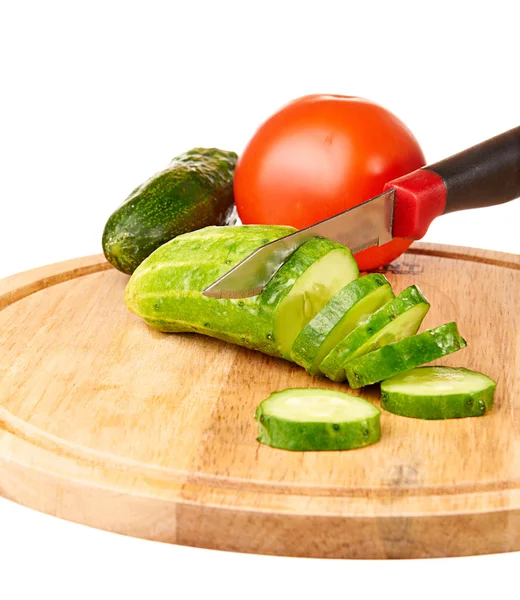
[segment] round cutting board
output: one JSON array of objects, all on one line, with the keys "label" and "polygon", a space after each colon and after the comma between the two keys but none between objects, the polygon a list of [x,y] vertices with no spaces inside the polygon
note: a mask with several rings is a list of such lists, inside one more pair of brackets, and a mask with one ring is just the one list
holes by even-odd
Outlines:
[{"label": "round cutting board", "polygon": [[[345,452],[286,452],[257,444],[254,408],[273,391],[289,387],[321,387],[345,390],[347,386],[311,376],[291,363],[193,334],[162,334],[151,329],[124,308],[123,293],[128,277],[111,268],[101,255],[77,259],[17,275],[0,282],[0,494],[21,504],[70,520],[124,534],[179,544],[242,552],[315,557],[375,558],[439,557],[520,550],[520,360],[519,339],[520,257],[458,247],[418,244],[385,271],[396,293],[415,282],[433,304],[422,329],[455,320],[469,345],[466,349],[438,362],[482,371],[498,381],[495,407],[484,417],[432,423],[382,413],[382,440],[373,446]],[[379,404],[377,386],[355,392]]]}]

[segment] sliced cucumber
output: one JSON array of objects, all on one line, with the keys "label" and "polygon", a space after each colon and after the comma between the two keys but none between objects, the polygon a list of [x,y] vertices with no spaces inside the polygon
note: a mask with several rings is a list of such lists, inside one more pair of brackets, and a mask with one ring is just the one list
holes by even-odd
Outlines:
[{"label": "sliced cucumber", "polygon": [[[210,227],[177,237],[156,250],[138,267],[128,282],[125,292],[125,301],[128,308],[151,326],[162,331],[175,332],[197,332],[273,355],[281,356],[275,339],[277,333],[284,332],[283,322],[286,318],[288,327],[295,327],[298,335],[305,304],[313,305],[314,293],[319,301],[313,310],[318,312],[336,291],[358,276],[357,265],[347,247],[322,238],[311,239],[300,247],[278,271],[261,295],[240,299],[217,299],[204,296],[201,291],[260,246],[293,232],[291,227],[246,225],[230,227]],[[312,268],[316,260],[320,268]],[[312,310],[309,319],[314,316]]]},{"label": "sliced cucumber", "polygon": [[343,450],[361,447],[377,442],[380,438],[380,410],[370,403],[358,397],[331,390],[302,388],[303,389],[288,389],[273,393],[258,406],[255,416],[259,427],[259,442],[277,448],[300,451],[313,450]]},{"label": "sliced cucumber", "polygon": [[270,313],[274,310],[274,337],[280,354],[290,360],[290,352],[294,341],[305,326],[342,287],[359,276],[357,264],[348,248],[323,238],[313,238],[301,246],[275,274],[262,293],[260,299],[261,306]]},{"label": "sliced cucumber", "polygon": [[354,389],[384,380],[454,352],[466,346],[466,342],[459,334],[456,323],[452,322],[388,345],[346,363],[345,371],[350,387]]},{"label": "sliced cucumber", "polygon": [[332,297],[322,310],[304,327],[294,342],[291,352],[291,357],[296,363],[305,368],[312,374],[317,374],[319,366],[324,357],[349,333],[362,321],[394,297],[390,284],[382,274],[371,274],[350,282]]},{"label": "sliced cucumber", "polygon": [[319,371],[334,381],[342,381],[346,380],[345,365],[348,361],[389,344],[413,335],[418,331],[419,327],[430,307],[429,303],[416,286],[411,286],[403,290],[400,294],[371,315],[367,320],[360,324],[336,346],[328,353],[319,365]]},{"label": "sliced cucumber", "polygon": [[443,419],[468,417],[484,415],[493,404],[496,382],[483,374],[463,368],[456,368],[440,366],[416,368],[381,382],[381,399],[382,407],[391,412],[398,415],[422,419]]}]

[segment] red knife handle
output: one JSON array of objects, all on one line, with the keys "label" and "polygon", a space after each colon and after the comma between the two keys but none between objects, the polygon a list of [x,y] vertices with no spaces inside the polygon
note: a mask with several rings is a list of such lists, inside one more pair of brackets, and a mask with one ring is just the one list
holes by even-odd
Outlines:
[{"label": "red knife handle", "polygon": [[520,196],[520,127],[517,127],[432,165],[424,167],[386,184],[384,190],[394,189],[396,196],[394,211],[393,236],[417,240],[423,237],[432,221],[442,214],[461,210],[491,206],[507,202]]}]

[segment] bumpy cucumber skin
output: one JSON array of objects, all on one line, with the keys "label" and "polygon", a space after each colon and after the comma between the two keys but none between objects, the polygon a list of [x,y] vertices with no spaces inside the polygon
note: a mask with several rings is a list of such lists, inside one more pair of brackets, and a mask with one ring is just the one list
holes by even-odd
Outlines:
[{"label": "bumpy cucumber skin", "polygon": [[[356,356],[356,352],[375,335],[397,318],[416,306],[424,304],[425,308],[424,317],[429,309],[430,304],[417,287],[413,285],[404,290],[397,296],[377,311],[355,329],[325,357],[319,366],[319,372],[334,381],[341,382],[346,380],[345,365],[350,359]],[[417,332],[422,320],[417,323]]]},{"label": "bumpy cucumber skin", "polygon": [[[275,274],[261,294],[260,311],[263,318],[273,319],[279,305],[289,293],[296,282],[309,267],[332,251],[339,250],[352,256],[350,252],[345,246],[321,237],[316,237],[311,239],[297,249]],[[290,356],[281,353],[281,348],[277,345],[278,353],[290,361]],[[359,276],[359,268],[352,257],[352,262],[356,269],[355,276]],[[273,334],[276,339],[275,329],[273,321]]]},{"label": "bumpy cucumber skin", "polygon": [[323,309],[309,322],[296,339],[292,347],[291,356],[294,362],[305,368],[308,372],[314,375],[318,372],[319,365],[314,366],[316,355],[333,328],[338,324],[349,310],[355,307],[357,303],[367,297],[367,295],[384,286],[388,288],[388,296],[385,301],[390,300],[393,296],[389,282],[383,275],[374,273],[355,280],[348,284],[332,297]]},{"label": "bumpy cucumber skin", "polygon": [[[496,383],[488,377],[490,386],[477,392],[442,395],[413,395],[387,390],[386,387],[391,380],[386,380],[381,383],[381,406],[389,412],[401,416],[426,420],[440,420],[482,416],[493,406]],[[456,369],[464,372],[472,372],[464,368]]]},{"label": "bumpy cucumber skin", "polygon": [[427,363],[459,350],[467,346],[466,342],[460,335],[455,322],[452,322],[388,345],[346,363],[345,372],[350,388],[355,389],[381,381],[403,372]]},{"label": "bumpy cucumber skin", "polygon": [[378,442],[381,436],[380,417],[374,417],[355,424],[354,430],[352,424],[298,423],[269,416],[260,413],[257,418],[259,422],[259,434],[257,441],[275,448],[293,451],[319,451],[348,450],[365,446]]},{"label": "bumpy cucumber skin", "polygon": [[274,448],[292,451],[321,451],[348,450],[363,447],[377,442],[381,439],[380,412],[361,421],[341,423],[307,422],[297,422],[266,414],[261,403],[255,413],[259,433],[256,441]]},{"label": "bumpy cucumber skin", "polygon": [[195,148],[174,158],[166,169],[156,174],[134,190],[118,209],[110,216],[105,226],[102,238],[103,251],[108,261],[122,272],[130,274],[158,247],[179,235],[213,225],[233,225],[236,221],[236,214],[234,210],[233,177],[237,159],[237,153],[211,148]]},{"label": "bumpy cucumber skin", "polygon": [[216,299],[203,296],[202,290],[237,264],[257,248],[269,242],[294,232],[293,227],[261,225],[249,225],[229,227],[211,227],[179,236],[157,249],[138,267],[129,280],[125,292],[125,302],[129,310],[141,318],[153,328],[167,332],[197,332],[272,355],[279,356],[272,334],[272,316],[266,311],[260,311],[261,296],[241,299]]}]

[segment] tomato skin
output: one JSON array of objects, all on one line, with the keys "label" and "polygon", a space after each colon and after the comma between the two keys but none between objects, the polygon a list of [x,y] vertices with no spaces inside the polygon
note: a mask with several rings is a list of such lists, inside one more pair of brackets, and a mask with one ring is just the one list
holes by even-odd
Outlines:
[{"label": "tomato skin", "polygon": [[[385,183],[423,166],[425,161],[421,148],[410,130],[396,117],[386,109],[370,101],[355,97],[331,95],[310,95],[292,101],[266,120],[258,129],[238,160],[234,181],[235,200],[240,219],[246,224],[268,224],[291,225],[299,229],[309,226],[354,206],[382,192]],[[410,245],[410,241],[395,240],[379,248],[371,248],[356,255],[365,270],[376,269],[396,258]]]},{"label": "tomato skin", "polygon": [[375,246],[366,249],[356,254],[355,258],[360,271],[369,271],[387,265],[392,262],[408,249],[412,242],[412,240],[401,238],[394,238],[392,241],[379,247]]}]

